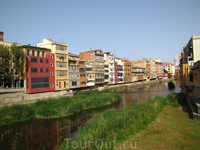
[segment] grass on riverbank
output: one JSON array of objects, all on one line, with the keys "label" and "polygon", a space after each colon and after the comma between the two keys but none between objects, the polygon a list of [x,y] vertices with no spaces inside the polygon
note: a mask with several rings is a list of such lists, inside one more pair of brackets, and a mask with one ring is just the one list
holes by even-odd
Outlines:
[{"label": "grass on riverbank", "polygon": [[133,149],[132,146],[136,148],[134,149],[141,150],[147,149],[152,150],[158,150],[162,149],[171,150],[195,150],[199,149],[200,137],[200,122],[189,118],[190,111],[187,106],[188,105],[185,105],[181,107],[174,107],[168,106],[164,108],[164,109],[159,115],[154,122],[153,122],[145,129],[138,133],[132,138],[128,140],[123,143],[121,143],[114,148],[117,150],[129,150]]},{"label": "grass on riverbank", "polygon": [[56,118],[69,116],[79,112],[84,109],[87,109],[99,107],[111,104],[117,102],[121,100],[120,96],[116,94],[107,93],[105,94],[101,92],[97,91],[89,91],[85,92],[80,92],[75,94],[75,96],[71,97],[64,97],[56,99],[51,99],[38,101],[32,104],[26,104],[7,106],[0,108],[0,126],[9,124],[20,121],[28,120],[33,117],[38,118]]},{"label": "grass on riverbank", "polygon": [[87,122],[85,126],[80,127],[79,131],[77,135],[74,139],[66,139],[60,148],[60,150],[73,149],[93,149],[91,150],[100,149],[113,149],[116,143],[122,142],[126,140],[131,136],[132,136],[141,130],[147,127],[147,125],[151,123],[163,109],[167,105],[169,104],[173,106],[179,106],[178,102],[181,95],[177,94],[171,94],[165,97],[156,97],[145,102],[146,103],[141,103],[137,105],[130,105],[126,107],[119,109],[110,109],[103,112],[99,114],[97,114]]},{"label": "grass on riverbank", "polygon": [[120,86],[107,88],[101,91],[102,92],[119,92],[126,91],[128,88],[128,86],[124,85]]}]

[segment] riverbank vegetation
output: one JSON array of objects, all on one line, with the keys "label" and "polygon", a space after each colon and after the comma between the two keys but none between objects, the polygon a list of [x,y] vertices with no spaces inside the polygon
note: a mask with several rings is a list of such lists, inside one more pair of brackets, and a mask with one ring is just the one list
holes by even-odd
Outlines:
[{"label": "riverbank vegetation", "polygon": [[101,91],[102,92],[118,92],[127,91],[128,90],[128,86],[124,85],[120,86],[107,88]]},{"label": "riverbank vegetation", "polygon": [[97,91],[88,91],[86,92],[79,92],[74,95],[76,96],[70,97],[64,97],[56,99],[51,98],[47,100],[43,100],[30,104],[24,104],[8,106],[3,106],[5,107],[0,108],[0,126],[9,124],[20,121],[28,120],[33,117],[38,118],[56,118],[69,116],[79,112],[82,110],[86,109],[95,108],[115,103],[121,100],[121,98],[119,95],[110,93],[104,93]]},{"label": "riverbank vegetation", "polygon": [[86,125],[80,127],[78,134],[72,139],[65,139],[59,150],[74,149],[114,149],[116,145],[115,144],[122,142],[128,139],[136,133],[145,128],[154,120],[163,109],[166,105],[176,106],[180,106],[180,100],[184,100],[184,96],[181,94],[171,94],[165,97],[156,97],[149,100],[144,103],[140,103],[136,105],[130,105],[126,107],[119,109],[109,109],[101,113],[97,114],[88,121]]},{"label": "riverbank vegetation", "polygon": [[158,116],[155,121],[154,121],[145,129],[138,133],[128,140],[124,141],[126,142],[121,143],[115,147],[115,150],[124,149],[122,150],[129,149],[134,149],[131,147],[135,147],[135,149],[140,150],[144,150],[148,149],[155,150],[161,150],[165,149],[172,150],[195,150],[199,149],[200,137],[200,121],[197,121],[189,118],[191,111],[188,106],[189,105],[184,105],[180,107],[176,107],[166,106],[164,109]]}]

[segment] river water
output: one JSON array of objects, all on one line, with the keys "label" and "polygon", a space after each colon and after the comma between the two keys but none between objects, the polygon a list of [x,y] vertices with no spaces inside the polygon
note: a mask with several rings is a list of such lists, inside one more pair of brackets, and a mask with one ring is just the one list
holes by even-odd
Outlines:
[{"label": "river water", "polygon": [[169,91],[167,82],[160,83],[151,85],[139,86],[130,86],[127,91],[123,92],[119,92],[123,99],[120,103],[114,104],[110,106],[103,107],[96,109],[85,110],[75,115],[68,117],[56,119],[34,119],[27,121],[12,124],[12,125],[0,127],[0,150],[54,150],[58,150],[64,138],[72,137],[77,133],[78,127],[86,123],[88,119],[89,119],[96,113],[102,112],[106,109],[111,108],[120,108],[126,106],[130,104],[135,104],[139,103],[144,102],[150,98],[157,96],[165,96],[171,93],[177,92],[178,93],[181,91],[179,81],[175,82],[176,88]]}]

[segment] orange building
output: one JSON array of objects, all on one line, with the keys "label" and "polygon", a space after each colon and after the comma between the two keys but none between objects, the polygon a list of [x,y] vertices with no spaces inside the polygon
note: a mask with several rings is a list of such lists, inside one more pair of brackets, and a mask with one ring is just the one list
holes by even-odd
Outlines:
[{"label": "orange building", "polygon": [[131,64],[132,64],[129,60],[125,59],[121,59],[124,61],[124,83],[128,83],[132,82],[132,72],[131,67],[132,69]]}]

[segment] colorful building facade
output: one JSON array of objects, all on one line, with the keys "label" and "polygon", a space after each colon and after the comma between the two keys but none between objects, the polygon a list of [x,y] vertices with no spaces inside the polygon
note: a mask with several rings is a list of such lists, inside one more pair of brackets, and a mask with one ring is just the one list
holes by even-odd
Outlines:
[{"label": "colorful building facade", "polygon": [[33,93],[46,92],[55,91],[55,54],[50,53],[51,51],[50,49],[42,48],[28,45],[24,45],[22,46],[26,52],[26,93]]}]

